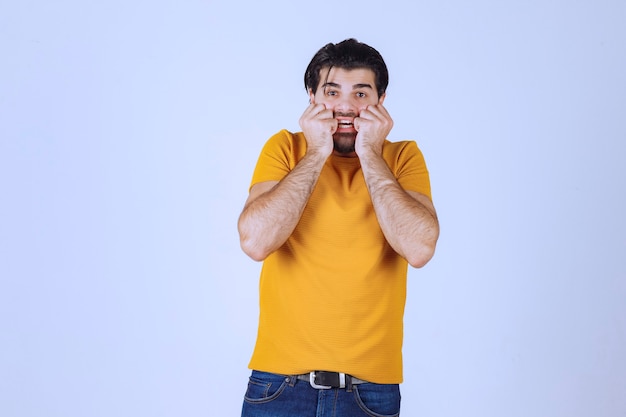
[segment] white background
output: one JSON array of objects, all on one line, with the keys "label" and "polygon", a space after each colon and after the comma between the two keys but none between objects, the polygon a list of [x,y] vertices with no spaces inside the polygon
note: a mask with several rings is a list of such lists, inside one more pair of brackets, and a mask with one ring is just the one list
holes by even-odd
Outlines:
[{"label": "white background", "polygon": [[392,74],[386,104],[396,123],[390,139],[416,139],[426,157],[442,231],[435,259],[421,270],[410,270],[404,353],[403,416],[626,417],[626,168],[626,4],[622,1],[346,1],[342,2],[248,1],[4,1],[0,9],[0,415],[10,417],[238,416],[248,374],[247,365],[256,337],[258,265],[239,250],[236,222],[260,148],[268,137],[282,128],[298,130],[297,121],[308,101],[301,78],[312,55],[324,44],[354,37],[379,49]]}]

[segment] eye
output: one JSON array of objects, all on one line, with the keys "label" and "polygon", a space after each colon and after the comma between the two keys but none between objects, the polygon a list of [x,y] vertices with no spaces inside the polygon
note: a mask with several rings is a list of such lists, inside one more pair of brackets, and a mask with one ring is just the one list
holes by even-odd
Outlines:
[{"label": "eye", "polygon": [[356,95],[358,98],[365,98],[367,96],[366,93],[362,92],[357,92]]},{"label": "eye", "polygon": [[328,90],[327,93],[328,96],[335,96],[339,93],[335,90]]}]

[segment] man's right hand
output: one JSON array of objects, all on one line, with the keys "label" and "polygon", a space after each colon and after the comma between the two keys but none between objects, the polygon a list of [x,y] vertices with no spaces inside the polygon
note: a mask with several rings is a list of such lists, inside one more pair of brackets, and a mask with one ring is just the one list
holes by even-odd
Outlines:
[{"label": "man's right hand", "polygon": [[336,131],[338,126],[338,121],[334,117],[332,110],[326,109],[325,105],[312,103],[307,108],[302,115],[299,121],[300,126],[305,136],[307,143],[307,152],[318,152],[327,158],[333,151],[333,135]]}]

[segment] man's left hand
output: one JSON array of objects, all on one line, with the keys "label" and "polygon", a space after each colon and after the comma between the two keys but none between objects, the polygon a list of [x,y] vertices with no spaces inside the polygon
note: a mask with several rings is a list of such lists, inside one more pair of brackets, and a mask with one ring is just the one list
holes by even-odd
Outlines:
[{"label": "man's left hand", "polygon": [[360,116],[354,119],[354,126],[357,131],[355,146],[355,150],[359,157],[365,156],[368,152],[372,152],[379,156],[382,152],[382,146],[393,126],[393,121],[389,114],[381,103],[376,105],[370,105],[360,112]]}]

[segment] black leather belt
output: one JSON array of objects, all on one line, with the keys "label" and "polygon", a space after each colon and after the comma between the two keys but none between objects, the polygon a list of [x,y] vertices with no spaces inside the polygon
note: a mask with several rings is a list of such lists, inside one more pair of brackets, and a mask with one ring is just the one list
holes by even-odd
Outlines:
[{"label": "black leather belt", "polygon": [[306,374],[296,375],[299,380],[308,381],[313,388],[320,389],[345,388],[348,386],[366,383],[368,382],[343,373],[322,371],[313,371]]}]

